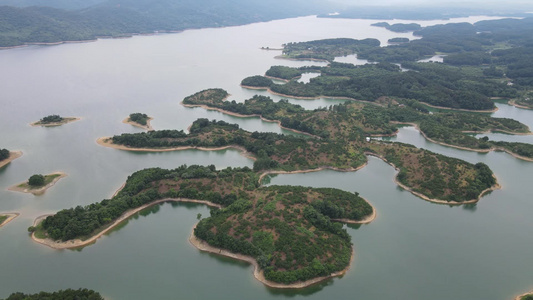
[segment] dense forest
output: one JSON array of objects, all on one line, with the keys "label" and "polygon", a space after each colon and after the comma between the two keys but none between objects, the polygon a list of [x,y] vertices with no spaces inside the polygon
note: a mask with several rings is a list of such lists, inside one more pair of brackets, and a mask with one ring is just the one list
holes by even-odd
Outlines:
[{"label": "dense forest", "polygon": [[[399,63],[406,72],[390,69],[395,72],[370,75],[364,76],[346,71],[328,73],[332,75],[347,77],[347,78],[314,78],[312,83],[306,85],[292,81],[287,85],[272,85],[274,92],[295,96],[315,97],[319,95],[334,96],[341,96],[371,100],[383,95],[416,99],[433,105],[477,110],[492,108],[490,97],[516,98],[517,103],[531,108],[532,98],[530,92],[533,88],[533,60],[532,51],[533,18],[509,19],[481,21],[474,24],[466,23],[453,23],[424,27],[413,33],[421,38],[401,42],[386,47],[370,44],[358,45],[361,41],[349,39],[332,39],[286,44],[283,51],[285,57],[293,59],[320,59],[333,62],[334,57],[355,53],[360,58],[375,62]],[[438,54],[445,54],[443,64],[430,63],[414,64],[418,60]],[[387,28],[394,26],[384,22],[373,24]],[[344,91],[335,93],[332,84],[336,85]],[[338,70],[339,66],[332,64],[329,66]],[[322,68],[321,72],[324,77],[326,68]],[[301,73],[306,72],[305,68],[300,68]],[[368,90],[364,87],[374,87]],[[393,24],[405,26],[407,24]],[[358,68],[372,68],[362,66]]]},{"label": "dense forest", "polygon": [[[463,161],[436,154],[429,151],[402,144],[370,143],[365,141],[364,135],[358,127],[350,127],[340,122],[333,122],[338,128],[338,135],[326,138],[307,138],[270,133],[248,132],[238,128],[238,125],[230,124],[220,121],[209,121],[205,119],[199,119],[191,126],[189,135],[181,131],[175,131],[163,130],[144,133],[126,134],[115,136],[110,140],[115,144],[136,148],[164,148],[180,146],[205,147],[214,147],[227,146],[242,147],[256,158],[254,163],[253,170],[259,172],[266,170],[278,170],[289,171],[315,169],[322,167],[331,167],[343,170],[352,170],[363,165],[366,161],[365,152],[369,152],[383,158],[390,154],[395,158],[387,160],[404,170],[402,180],[405,185],[431,198],[435,197],[442,200],[459,202],[472,199],[471,194],[466,192],[467,188],[479,192],[493,185],[490,181],[483,181],[478,185],[473,183],[478,182],[481,174],[473,165]],[[435,192],[432,185],[423,185],[419,178],[438,175],[439,186],[444,192]],[[419,162],[430,159],[437,162],[431,170],[427,172],[421,167]],[[466,182],[466,186],[458,186],[449,179],[455,176],[459,176],[462,182]]]},{"label": "dense forest", "polygon": [[492,148],[505,149],[511,152],[532,159],[533,146],[525,143],[493,142],[485,138],[478,139],[464,132],[485,132],[489,131],[521,134],[529,132],[529,127],[515,120],[506,118],[495,118],[482,114],[475,114],[459,112],[441,112],[431,113],[419,102],[415,100],[405,100],[381,99],[377,105],[349,102],[315,110],[306,110],[298,105],[292,104],[284,100],[275,102],[268,97],[257,95],[241,103],[234,101],[224,101],[228,93],[221,89],[208,89],[185,98],[183,103],[190,106],[201,105],[247,116],[260,116],[266,119],[278,121],[282,126],[324,138],[344,139],[351,140],[358,135],[384,135],[391,134],[397,131],[397,125],[390,122],[409,123],[416,123],[424,134],[432,140],[450,145],[475,149],[488,149]]},{"label": "dense forest", "polygon": [[[304,83],[292,80],[285,84],[272,84],[265,86],[268,82],[257,77],[246,78],[242,84],[246,86],[270,88],[273,92],[294,97],[309,97],[314,98],[322,96],[335,97],[346,97],[360,100],[375,101],[381,97],[393,97],[407,99],[413,99],[433,105],[459,109],[482,110],[489,110],[495,107],[490,97],[499,97],[512,98],[518,95],[517,89],[505,83],[495,82],[484,77],[483,72],[475,72],[465,68],[429,63],[405,63],[401,66],[410,70],[402,72],[398,66],[388,63],[369,64],[358,66],[342,63],[332,62],[328,67],[310,67],[293,68],[285,67],[282,73],[277,65],[265,73],[273,78],[272,73],[278,73],[283,79],[287,79],[286,74],[292,74],[308,72],[318,72],[322,75],[311,79],[309,83]],[[271,72],[274,68],[275,72]]]},{"label": "dense forest", "polygon": [[[292,0],[288,1],[275,0],[267,2],[256,0],[241,1],[237,2],[226,0],[200,0],[196,1],[184,0],[175,1],[167,0],[142,1],[126,0],[119,1],[115,0],[97,1],[93,0],[94,5],[90,6],[85,3],[73,3],[54,1],[56,8],[48,7],[31,6],[31,0],[26,0],[30,6],[21,8],[9,6],[0,6],[0,47],[5,47],[21,45],[28,43],[55,43],[63,41],[75,41],[92,40],[102,36],[118,37],[131,35],[133,33],[152,33],[156,31],[176,31],[193,28],[218,27],[244,24],[312,14],[321,12],[325,5],[319,1]],[[35,5],[49,5],[47,3],[34,0]],[[80,8],[76,10],[64,10],[59,8]],[[10,4],[23,4],[19,2]]]},{"label": "dense forest", "polygon": [[141,113],[133,113],[129,115],[129,120],[133,122],[137,123],[141,125],[147,125],[147,122],[149,119],[148,115]]},{"label": "dense forest", "polygon": [[41,292],[34,294],[27,294],[19,292],[12,294],[4,300],[105,300],[99,293],[92,290],[84,289],[72,290],[74,289],[67,289],[54,292]]},{"label": "dense forest", "polygon": [[377,23],[371,24],[371,26],[382,27],[394,32],[406,32],[415,31],[421,29],[421,25],[420,25],[416,23],[411,23],[407,24],[401,23],[392,24],[392,25],[387,22],[379,22]]},{"label": "dense forest", "polygon": [[220,210],[212,210],[211,217],[201,220],[195,230],[195,235],[212,245],[256,258],[267,279],[277,282],[288,283],[326,275],[346,268],[349,264],[352,251],[350,237],[341,224],[332,222],[332,219],[362,220],[373,212],[372,207],[357,194],[329,188],[318,189],[305,187],[279,186],[259,187],[258,174],[247,168],[228,168],[218,171],[212,166],[183,166],[169,171],[158,168],[141,170],[129,176],[123,189],[115,197],[83,207],[66,209],[46,218],[40,226],[51,239],[67,240],[87,236],[107,225],[127,210],[138,207],[158,199],[173,198],[189,198],[208,201],[225,206]]},{"label": "dense forest", "polygon": [[45,117],[41,118],[39,122],[41,124],[43,124],[58,123],[63,121],[65,119],[59,115],[50,115]]}]

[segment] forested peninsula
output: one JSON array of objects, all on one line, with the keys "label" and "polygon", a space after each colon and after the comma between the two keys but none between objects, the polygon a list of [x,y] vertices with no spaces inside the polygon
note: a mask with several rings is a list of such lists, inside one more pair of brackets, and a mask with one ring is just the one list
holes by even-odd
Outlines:
[{"label": "forested peninsula", "polygon": [[224,101],[227,97],[227,92],[221,89],[208,89],[185,98],[183,104],[190,107],[199,106],[242,117],[257,116],[265,120],[279,123],[282,127],[322,138],[332,138],[337,140],[350,139],[352,134],[359,134],[367,136],[383,136],[396,134],[398,124],[411,124],[416,126],[426,138],[433,142],[453,147],[480,152],[499,151],[505,151],[518,158],[529,161],[533,160],[533,146],[527,143],[490,141],[486,138],[476,138],[466,133],[500,132],[511,134],[532,134],[527,126],[515,120],[506,118],[495,118],[482,114],[470,114],[459,112],[439,112],[431,113],[419,102],[415,100],[382,97],[376,103],[354,102],[349,102],[315,110],[306,110],[302,107],[283,100],[276,102],[265,96],[256,96],[241,103],[234,101]]},{"label": "forested peninsula", "polygon": [[74,239],[85,239],[108,227],[113,221],[128,211],[158,201],[169,201],[182,198],[201,200],[224,208],[212,210],[211,216],[200,221],[194,231],[195,236],[214,246],[254,258],[268,282],[287,284],[306,281],[318,277],[326,276],[348,268],[353,251],[349,235],[340,223],[334,223],[336,219],[356,223],[370,222],[375,212],[367,201],[355,194],[335,189],[282,186],[260,187],[259,174],[248,168],[228,168],[217,171],[214,166],[182,166],[176,169],[168,170],[157,168],[141,170],[129,176],[125,185],[113,198],[86,206],[63,210],[48,217],[31,229],[36,240],[46,239],[68,241]]}]

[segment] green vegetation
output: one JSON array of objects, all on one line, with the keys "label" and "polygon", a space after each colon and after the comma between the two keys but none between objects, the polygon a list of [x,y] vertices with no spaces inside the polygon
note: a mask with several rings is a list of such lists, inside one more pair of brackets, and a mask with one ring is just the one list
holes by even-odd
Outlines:
[{"label": "green vegetation", "polygon": [[533,109],[533,91],[526,91],[517,99],[515,101],[516,104],[523,106],[530,109]]},{"label": "green vegetation", "polygon": [[[270,89],[274,92],[288,96],[301,97],[317,97],[321,96],[338,97],[375,101],[382,97],[394,97],[402,99],[413,99],[433,105],[459,109],[482,110],[494,109],[494,105],[490,97],[504,97],[508,98],[517,96],[517,89],[502,82],[497,82],[485,78],[482,72],[475,72],[467,68],[462,68],[430,63],[402,63],[403,67],[412,71],[402,72],[398,66],[387,63],[369,64],[358,66],[348,64],[332,62],[328,67],[314,67],[313,71],[322,73],[319,77],[312,78],[309,83],[303,83],[293,80],[284,85],[271,84]],[[300,72],[306,71],[309,67],[297,68],[291,68],[285,67],[285,69],[293,69]]]},{"label": "green vegetation", "polygon": [[420,149],[410,145],[398,143],[382,143],[372,143],[366,148],[368,152],[376,154],[383,157],[390,163],[394,164],[399,170],[397,180],[415,191],[434,199],[442,199],[448,201],[461,201],[461,199],[477,199],[481,192],[488,188],[492,187],[496,182],[489,167],[482,163],[478,163],[473,166],[469,165],[465,168],[464,162],[460,160]]},{"label": "green vegetation", "polygon": [[350,237],[341,224],[333,223],[332,219],[362,220],[373,212],[372,207],[363,199],[356,194],[328,188],[317,189],[305,187],[277,186],[260,187],[258,181],[259,175],[248,168],[228,168],[218,171],[212,166],[182,166],[176,169],[168,170],[157,168],[141,170],[129,176],[124,188],[114,197],[91,205],[63,210],[45,219],[40,225],[51,239],[67,240],[86,237],[100,230],[129,209],[138,207],[152,202],[158,199],[173,198],[189,198],[208,201],[225,206],[220,210],[213,210],[210,217],[201,220],[195,230],[195,235],[212,245],[256,258],[267,279],[277,282],[288,283],[326,275],[347,268],[352,253]]},{"label": "green vegetation", "polygon": [[399,23],[390,25],[389,23],[385,22],[381,22],[377,23],[371,24],[371,26],[382,27],[394,32],[407,32],[419,30],[421,29],[421,25],[414,23],[405,24]]},{"label": "green vegetation", "polygon": [[137,123],[141,125],[146,126],[149,119],[149,118],[146,114],[140,113],[133,113],[129,115],[129,120],[133,122]]},{"label": "green vegetation", "polygon": [[311,59],[326,60],[332,62],[336,56],[345,56],[350,54],[359,53],[365,50],[379,48],[380,44],[380,41],[376,39],[366,39],[360,40],[345,38],[337,38],[333,39],[329,39],[314,41],[284,44],[283,56],[292,59]]},{"label": "green vegetation", "polygon": [[[482,175],[473,165],[460,160],[446,157],[407,145],[401,144],[388,145],[384,143],[369,147],[375,143],[366,143],[363,134],[358,127],[350,127],[340,122],[334,124],[339,127],[338,132],[331,137],[322,139],[287,136],[271,133],[250,133],[240,129],[236,125],[228,124],[222,121],[209,121],[205,119],[199,119],[192,124],[189,136],[182,131],[157,131],[145,133],[123,134],[112,138],[113,143],[132,147],[165,148],[185,145],[206,147],[233,146],[242,147],[257,158],[253,166],[254,171],[271,170],[292,171],[314,169],[322,167],[332,167],[344,170],[349,170],[362,166],[366,161],[364,151],[383,157],[391,154],[391,147],[398,155],[397,159],[390,161],[406,169],[403,182],[407,186],[429,197],[435,197],[442,200],[459,202],[472,199],[469,194],[465,193],[466,189],[481,191],[491,186],[490,182],[483,182],[479,185],[474,185]],[[439,183],[443,193],[432,191],[432,186],[423,186],[419,179],[424,177],[426,173],[421,166],[428,158],[436,162],[430,172],[439,175]],[[449,179],[454,176],[464,176],[460,179],[467,183],[463,186],[459,186]],[[455,195],[454,199],[448,195]]]},{"label": "green vegetation", "polygon": [[256,75],[256,76],[247,77],[241,81],[241,85],[244,86],[260,88],[269,88],[273,83],[274,82],[270,79],[260,75]]},{"label": "green vegetation", "polygon": [[396,38],[392,38],[387,41],[390,43],[407,43],[409,42],[409,38],[402,38],[398,37]]},{"label": "green vegetation", "polygon": [[6,221],[8,217],[7,215],[0,215],[0,227],[4,222],[5,221]]},{"label": "green vegetation", "polygon": [[266,72],[266,76],[287,80],[295,79],[301,77],[301,76],[303,72],[298,69],[293,68],[284,66],[273,66]]},{"label": "green vegetation", "polygon": [[246,116],[259,115],[266,119],[279,121],[282,126],[325,138],[347,138],[359,129],[367,135],[381,135],[394,133],[398,128],[390,121],[417,123],[427,135],[445,143],[454,144],[453,140],[440,138],[434,133],[438,131],[457,140],[463,139],[474,138],[463,133],[463,131],[472,132],[500,131],[510,133],[529,133],[529,127],[515,120],[504,118],[495,118],[482,114],[471,114],[459,112],[444,112],[429,114],[425,106],[414,100],[396,100],[384,97],[378,99],[378,105],[365,104],[356,102],[349,102],[315,110],[306,110],[298,105],[292,104],[284,100],[276,102],[265,96],[256,96],[241,103],[233,101],[224,101],[226,94],[223,90],[209,89],[197,93],[184,99],[183,103],[187,105],[203,105]]},{"label": "green vegetation", "polygon": [[43,186],[45,183],[45,178],[43,175],[39,174],[34,174],[29,178],[28,183],[30,186],[35,187]]},{"label": "green vegetation", "polygon": [[54,292],[42,292],[34,294],[26,294],[19,292],[11,294],[6,300],[64,300],[68,299],[77,300],[105,300],[99,293],[92,290],[84,289],[72,290],[74,289],[67,289]]},{"label": "green vegetation", "polygon": [[120,37],[125,36],[130,36],[134,33],[152,33],[156,31],[176,31],[194,28],[219,27],[244,24],[298,16],[316,14],[324,5],[318,1],[293,0],[289,1],[272,0],[267,3],[257,0],[250,0],[243,3],[225,0],[185,1],[162,0],[150,4],[145,1],[131,1],[121,2],[119,6],[113,1],[104,1],[97,3],[93,5],[82,5],[85,9],[75,10],[64,10],[42,6],[48,5],[49,1],[44,1],[25,8],[19,8],[7,6],[0,6],[0,47],[5,47],[21,45],[28,43],[56,43],[64,41],[75,41],[92,40],[102,36]]},{"label": "green vegetation", "polygon": [[533,300],[533,294],[529,294],[527,295],[523,296],[519,299],[522,300]]},{"label": "green vegetation", "polygon": [[[288,136],[273,133],[247,132],[241,129],[235,124],[229,124],[223,121],[210,121],[206,119],[197,119],[190,128],[190,135],[183,131],[171,130],[162,130],[142,133],[124,134],[112,137],[113,144],[122,145],[135,148],[199,147],[212,147],[235,146],[243,148],[248,152],[254,155],[257,159],[254,163],[254,171],[269,169],[289,171],[315,169],[325,166],[346,169],[356,168],[364,164],[366,160],[361,150],[356,148],[355,144],[338,141],[327,141],[315,138],[302,138],[288,135]],[[353,132],[352,141],[363,140],[363,136]]]},{"label": "green vegetation", "polygon": [[59,123],[65,120],[64,118],[58,115],[50,115],[45,117],[41,119],[40,119],[39,123],[42,124]]},{"label": "green vegetation", "polygon": [[9,150],[5,149],[0,149],[0,161],[4,160],[8,158],[9,158],[10,154]]},{"label": "green vegetation", "polygon": [[28,181],[17,186],[20,188],[27,189],[35,189],[40,188],[47,185],[52,182],[56,178],[61,176],[61,174],[49,174],[47,175],[35,174],[30,177]]},{"label": "green vegetation", "polygon": [[[328,67],[314,70],[323,73],[320,77],[312,79],[309,85],[292,81],[285,85],[272,85],[272,91],[291,96],[317,97],[321,95],[328,96],[341,96],[372,101],[382,96],[388,96],[414,99],[438,106],[476,110],[493,109],[490,97],[516,98],[516,104],[532,107],[529,93],[533,88],[533,50],[530,37],[533,29],[533,18],[482,21],[474,24],[464,23],[454,23],[424,27],[414,33],[422,39],[407,41],[385,47],[350,39],[332,39],[286,44],[283,51],[285,57],[301,59],[321,59],[333,62],[334,57],[355,54],[360,58],[376,62],[388,62],[401,63],[402,67],[413,71],[401,72],[390,67],[388,72],[375,72],[378,67],[358,66],[359,70],[372,72],[367,75],[347,70],[350,67],[331,63],[329,72]],[[445,54],[444,63],[434,63],[416,64],[415,61],[437,54]],[[393,27],[387,23],[375,23],[374,26]],[[298,68],[302,72],[306,68]]]}]

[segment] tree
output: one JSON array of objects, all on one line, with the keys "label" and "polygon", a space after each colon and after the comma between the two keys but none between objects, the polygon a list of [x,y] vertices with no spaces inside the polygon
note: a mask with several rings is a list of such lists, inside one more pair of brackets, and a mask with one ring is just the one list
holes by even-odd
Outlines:
[{"label": "tree", "polygon": [[44,185],[45,179],[43,175],[39,174],[35,174],[31,176],[28,181],[28,184],[32,186],[40,186]]}]

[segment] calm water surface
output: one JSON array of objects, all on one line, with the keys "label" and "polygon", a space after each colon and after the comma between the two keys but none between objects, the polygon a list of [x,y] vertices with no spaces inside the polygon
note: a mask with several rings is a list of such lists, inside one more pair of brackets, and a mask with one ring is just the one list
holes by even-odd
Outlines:
[{"label": "calm water surface", "polygon": [[[192,151],[157,153],[131,153],[98,146],[94,141],[99,137],[141,130],[120,122],[130,113],[142,112],[154,117],[153,126],[157,129],[185,129],[197,118],[219,119],[238,124],[246,130],[288,133],[276,125],[253,118],[237,118],[210,111],[186,108],[179,104],[183,98],[202,89],[220,87],[228,90],[237,102],[258,94],[269,95],[266,91],[246,90],[238,85],[247,76],[262,74],[272,65],[300,66],[323,63],[280,60],[275,58],[279,51],[264,51],[261,47],[279,47],[284,43],[336,37],[377,38],[384,44],[392,37],[416,38],[409,33],[394,33],[371,25],[377,20],[348,20],[306,17],[227,28],[192,30],[181,33],[45,47],[31,47],[0,51],[0,83],[2,92],[0,118],[0,148],[24,151],[24,156],[0,170],[0,212],[18,211],[22,215],[0,230],[0,299],[15,291],[31,292],[83,287],[99,290],[108,299],[266,299],[278,298],[343,299],[506,299],[533,288],[533,262],[530,255],[533,241],[529,232],[533,222],[529,212],[533,211],[532,163],[520,161],[504,153],[477,154],[428,143],[413,127],[404,127],[394,139],[472,162],[485,162],[494,170],[503,188],[485,197],[476,205],[452,207],[428,203],[397,187],[393,182],[395,171],[380,160],[370,157],[368,166],[355,173],[323,172],[273,177],[270,184],[291,184],[334,187],[358,192],[377,208],[378,218],[369,225],[348,227],[357,253],[350,271],[341,279],[334,279],[307,289],[289,292],[268,289],[252,278],[250,265],[197,251],[187,241],[198,213],[208,217],[210,211],[203,205],[167,203],[146,210],[92,245],[80,250],[54,250],[32,242],[25,230],[37,216],[78,205],[85,205],[110,197],[132,172],[149,167],[173,168],[183,164],[214,164],[219,168],[230,166],[252,166],[252,161],[231,150],[210,152]],[[41,197],[5,191],[10,185],[24,180],[34,173],[48,173],[61,170],[69,174]],[[81,121],[56,128],[33,128],[27,124],[50,114],[83,117]],[[533,113],[499,103],[495,117],[509,117],[533,126]],[[342,102],[338,100],[319,99],[315,100],[289,100],[310,109]],[[531,138],[492,134],[491,139],[532,142]],[[456,20],[473,22],[487,18],[479,17]],[[422,21],[423,26],[446,21]]]}]

